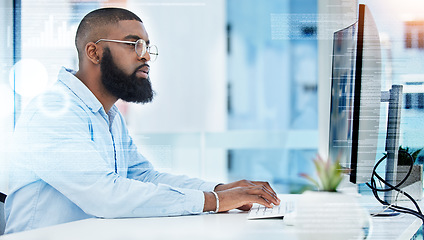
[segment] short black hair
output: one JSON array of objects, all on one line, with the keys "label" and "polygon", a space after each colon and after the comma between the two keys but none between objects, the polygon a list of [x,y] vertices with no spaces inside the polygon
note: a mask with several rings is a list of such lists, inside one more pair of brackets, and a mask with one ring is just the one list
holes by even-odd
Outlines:
[{"label": "short black hair", "polygon": [[142,21],[137,15],[130,11],[122,8],[101,8],[92,11],[85,16],[81,21],[77,29],[75,40],[75,43],[78,53],[79,58],[84,51],[84,48],[87,43],[97,41],[100,36],[105,34],[106,29],[104,27],[112,24],[116,24],[120,21],[125,20],[135,20],[141,22]]}]

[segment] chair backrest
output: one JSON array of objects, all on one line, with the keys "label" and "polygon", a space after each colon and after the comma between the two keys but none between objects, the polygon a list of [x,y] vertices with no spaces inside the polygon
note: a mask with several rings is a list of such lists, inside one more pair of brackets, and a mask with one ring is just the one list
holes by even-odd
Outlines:
[{"label": "chair backrest", "polygon": [[6,223],[5,220],[4,207],[4,203],[6,198],[6,194],[0,192],[0,235],[3,235],[4,233]]}]

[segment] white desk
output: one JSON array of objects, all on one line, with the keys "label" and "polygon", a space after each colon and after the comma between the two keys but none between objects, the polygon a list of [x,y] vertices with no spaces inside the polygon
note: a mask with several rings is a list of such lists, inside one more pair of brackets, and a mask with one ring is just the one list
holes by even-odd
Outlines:
[{"label": "white desk", "polygon": [[[195,215],[191,216],[152,218],[112,219],[88,219],[29,231],[1,236],[0,240],[53,240],[57,239],[64,240],[93,240],[98,239],[107,240],[126,239],[124,240],[147,239],[228,239],[234,240],[241,239],[245,240],[254,239],[300,239],[298,233],[303,231],[293,226],[286,226],[282,219],[246,220],[247,213],[234,210],[228,213]],[[410,239],[417,231],[421,225],[422,221],[410,215],[401,214],[401,215],[389,218],[373,218],[373,230],[367,239],[389,240],[392,239]],[[294,195],[281,195],[282,200],[292,197]],[[317,236],[313,235],[303,239],[309,239],[318,240]]]}]

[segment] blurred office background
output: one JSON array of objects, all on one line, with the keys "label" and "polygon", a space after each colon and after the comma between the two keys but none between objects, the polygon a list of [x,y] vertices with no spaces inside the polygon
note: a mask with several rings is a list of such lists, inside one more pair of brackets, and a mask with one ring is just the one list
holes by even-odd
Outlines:
[{"label": "blurred office background", "polygon": [[[129,129],[141,152],[160,170],[223,182],[245,178],[270,181],[280,192],[291,192],[299,190],[305,182],[298,173],[314,173],[311,161],[319,152],[325,156],[328,139],[329,94],[331,70],[332,32],[354,23],[357,13],[357,1],[322,0],[85,0],[3,0],[0,4],[0,100],[2,107],[0,114],[0,150],[5,151],[19,114],[31,98],[54,82],[61,66],[77,69],[77,57],[74,45],[74,35],[79,22],[85,14],[99,7],[115,6],[128,8],[142,18],[152,43],[158,46],[160,56],[151,66],[150,78],[157,95],[153,102],[145,105],[138,105],[121,102],[116,103],[127,120]],[[379,28],[382,43],[383,83],[384,91],[393,83],[405,84],[405,92],[401,144],[414,148],[423,147],[424,79],[424,23],[422,15],[424,4],[419,0],[404,0],[400,6],[397,0],[358,1],[369,6]],[[0,154],[0,191],[7,193],[7,161]]]}]

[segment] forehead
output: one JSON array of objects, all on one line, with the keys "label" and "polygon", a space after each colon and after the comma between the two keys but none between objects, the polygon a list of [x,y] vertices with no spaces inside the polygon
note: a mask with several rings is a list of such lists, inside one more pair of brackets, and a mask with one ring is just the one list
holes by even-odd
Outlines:
[{"label": "forehead", "polygon": [[108,38],[112,39],[123,39],[128,36],[138,36],[138,38],[141,38],[146,41],[148,40],[148,36],[147,32],[144,27],[143,23],[140,22],[135,20],[121,20],[123,21],[119,21],[117,25],[113,25],[110,30]]}]

